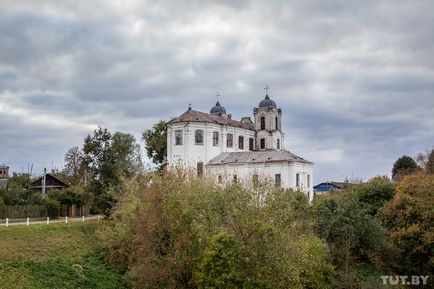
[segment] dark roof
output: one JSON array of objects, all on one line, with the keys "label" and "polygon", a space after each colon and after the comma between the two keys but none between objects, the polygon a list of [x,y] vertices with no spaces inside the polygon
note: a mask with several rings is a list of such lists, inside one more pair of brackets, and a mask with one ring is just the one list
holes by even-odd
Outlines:
[{"label": "dark roof", "polygon": [[214,115],[219,115],[226,114],[226,112],[225,108],[221,106],[219,102],[217,101],[216,105],[212,108],[211,107],[210,113]]},{"label": "dark roof", "polygon": [[246,124],[229,118],[210,114],[197,111],[189,109],[180,116],[168,122],[168,124],[183,122],[203,122],[212,123],[242,128],[250,130],[254,130],[254,126],[250,124]]},{"label": "dark roof", "polygon": [[[46,176],[46,187],[68,187],[70,186],[69,183],[50,173],[47,173]],[[41,176],[30,183],[30,188],[37,188],[42,187],[42,180],[43,176]],[[51,179],[55,182],[50,181],[50,177]]]},{"label": "dark roof", "polygon": [[342,189],[350,187],[355,185],[357,184],[346,182],[324,182],[314,186],[314,189],[321,190]]},{"label": "dark roof", "polygon": [[260,102],[259,107],[271,107],[275,108],[277,107],[275,102],[269,98],[268,93],[265,97],[265,99]]},{"label": "dark roof", "polygon": [[301,162],[310,164],[314,164],[313,163],[291,153],[292,152],[286,151],[267,150],[265,151],[256,151],[238,152],[222,153],[210,161],[207,165],[215,165],[235,163],[261,163],[284,162]]}]

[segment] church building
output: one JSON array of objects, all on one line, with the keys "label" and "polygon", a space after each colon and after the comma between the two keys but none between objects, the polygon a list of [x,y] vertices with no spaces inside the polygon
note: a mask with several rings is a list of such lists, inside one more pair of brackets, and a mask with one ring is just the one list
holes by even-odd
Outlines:
[{"label": "church building", "polygon": [[284,135],[281,124],[282,111],[266,93],[265,97],[253,111],[253,120],[249,117],[243,117],[240,121],[232,119],[231,114],[227,114],[226,109],[217,101],[216,105],[207,113],[194,110],[190,106],[186,112],[167,123],[167,160],[169,166],[179,166],[196,169],[198,174],[207,174],[216,178],[216,182],[221,183],[232,181],[239,182],[248,185],[254,185],[260,180],[272,181],[275,185],[304,192],[309,199],[313,200],[313,163],[297,156],[284,148]]}]

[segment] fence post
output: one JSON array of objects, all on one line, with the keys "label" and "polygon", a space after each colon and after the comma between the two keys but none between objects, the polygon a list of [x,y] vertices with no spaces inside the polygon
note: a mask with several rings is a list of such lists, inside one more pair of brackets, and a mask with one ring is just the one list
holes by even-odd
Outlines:
[{"label": "fence post", "polygon": [[27,217],[27,222],[26,223],[28,227],[30,223],[29,217]]},{"label": "fence post", "polygon": [[49,223],[49,217],[47,217],[47,221],[46,222],[48,226]]},{"label": "fence post", "polygon": [[9,219],[7,217],[6,220],[5,226],[8,227]]},{"label": "fence post", "polygon": [[68,223],[68,216],[66,216],[65,219],[65,223]]},{"label": "fence post", "polygon": [[86,221],[85,220],[85,216],[83,214],[82,218],[82,222]]}]

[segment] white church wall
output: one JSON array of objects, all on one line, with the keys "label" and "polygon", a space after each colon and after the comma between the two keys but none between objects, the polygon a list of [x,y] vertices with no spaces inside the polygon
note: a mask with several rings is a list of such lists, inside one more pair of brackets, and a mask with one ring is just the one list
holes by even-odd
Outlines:
[{"label": "white church wall", "polygon": [[[205,164],[218,155],[223,152],[228,152],[249,151],[249,138],[255,138],[255,132],[250,130],[223,125],[198,122],[188,122],[186,123],[177,123],[168,125],[167,133],[168,161],[169,165],[186,166],[196,168],[198,162],[202,162]],[[195,130],[203,130],[203,144],[195,144]],[[175,134],[175,130],[182,130],[182,145],[176,145]],[[227,148],[227,134],[229,133],[233,134],[233,144],[232,148]],[[213,145],[213,132],[218,132],[219,136],[217,146]],[[238,137],[243,135],[244,141],[244,149],[239,149]]]},{"label": "white church wall", "polygon": [[[306,194],[310,201],[313,201],[312,171],[313,173],[312,164],[307,164],[291,162],[278,162],[274,163],[262,163],[240,164],[212,165],[207,165],[207,173],[218,181],[220,175],[224,183],[231,182],[234,180],[234,175],[236,175],[238,181],[249,186],[253,184],[253,175],[258,175],[259,180],[265,180],[274,183],[275,181],[276,174],[280,174],[281,178],[281,186],[284,188],[290,188],[296,190],[298,189]],[[298,187],[296,183],[296,174],[299,174],[300,182]],[[310,182],[309,187],[307,184],[307,177],[309,174]]]}]

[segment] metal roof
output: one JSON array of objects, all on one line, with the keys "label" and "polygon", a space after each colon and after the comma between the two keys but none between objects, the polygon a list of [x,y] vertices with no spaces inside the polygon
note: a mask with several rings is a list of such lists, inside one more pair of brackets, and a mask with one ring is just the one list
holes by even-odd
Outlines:
[{"label": "metal roof", "polygon": [[313,164],[313,163],[302,158],[288,151],[265,150],[267,151],[256,151],[238,152],[222,153],[220,154],[209,162],[208,165],[232,164],[237,163],[261,163],[284,162],[300,162],[304,163]]},{"label": "metal roof", "polygon": [[168,122],[168,124],[183,122],[203,122],[212,123],[242,128],[250,130],[254,130],[254,125],[248,124],[228,118],[201,112],[189,109],[180,116]]}]

